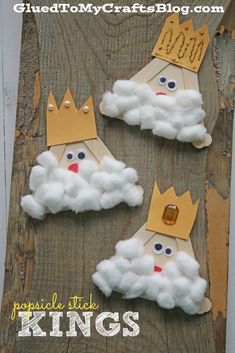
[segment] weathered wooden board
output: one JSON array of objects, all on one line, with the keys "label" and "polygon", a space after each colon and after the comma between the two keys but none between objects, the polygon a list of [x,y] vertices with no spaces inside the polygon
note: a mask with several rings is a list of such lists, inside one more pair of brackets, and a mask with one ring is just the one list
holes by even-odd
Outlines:
[{"label": "weathered wooden board", "polygon": [[[29,14],[24,16],[16,137],[15,145],[4,293],[0,326],[0,353],[85,352],[145,353],[149,352],[174,353],[182,352],[199,353],[222,353],[225,347],[226,281],[223,282],[223,294],[216,290],[219,280],[227,276],[227,241],[230,183],[231,140],[232,124],[228,106],[221,106],[214,67],[216,56],[211,43],[199,73],[200,88],[203,95],[209,131],[213,133],[213,144],[207,149],[197,151],[189,144],[184,144],[155,137],[149,131],[141,132],[138,127],[132,127],[120,122],[102,118],[98,110],[101,95],[117,78],[130,78],[149,61],[151,52],[165,18],[163,14],[142,15],[126,14],[87,15],[67,14]],[[52,89],[57,99],[61,100],[66,88],[70,86],[79,106],[91,93],[94,98],[99,135],[114,155],[139,171],[140,183],[145,188],[145,199],[143,207],[131,209],[124,205],[102,212],[90,212],[75,216],[71,211],[53,215],[49,214],[43,222],[37,222],[26,216],[19,206],[21,195],[28,191],[28,176],[38,154],[46,149],[45,136],[45,109],[48,90]],[[195,200],[201,198],[197,220],[191,237],[197,258],[201,264],[201,273],[213,283],[209,290],[215,305],[213,312],[199,317],[190,317],[178,310],[166,311],[151,302],[140,299],[123,301],[118,293],[107,299],[92,285],[91,276],[100,260],[112,255],[117,241],[132,236],[146,220],[153,183],[156,178],[162,190],[173,184],[179,194],[190,189]],[[123,338],[120,334],[109,339],[96,334],[93,324],[91,338],[83,338],[80,333],[77,338],[28,337],[22,338],[17,337],[18,323],[10,321],[12,302],[18,299],[35,301],[41,298],[49,300],[53,292],[58,292],[61,301],[66,301],[70,295],[83,295],[86,299],[91,291],[96,302],[100,304],[100,311],[116,311],[121,314],[128,310],[139,311],[141,332],[136,338]],[[192,14],[196,27],[207,22],[211,39],[224,14]],[[219,259],[221,266],[219,273],[215,275],[214,260],[218,229],[222,234],[221,245],[223,256]],[[33,0],[32,4],[53,4],[48,0]],[[48,332],[50,328],[50,319],[45,319],[42,326]],[[194,0],[191,5],[205,5],[202,0]],[[230,0],[223,0],[225,9],[229,4]],[[185,1],[177,0],[174,4],[183,5]],[[62,329],[67,330],[67,323],[64,319]],[[208,0],[207,5],[215,3]]]}]

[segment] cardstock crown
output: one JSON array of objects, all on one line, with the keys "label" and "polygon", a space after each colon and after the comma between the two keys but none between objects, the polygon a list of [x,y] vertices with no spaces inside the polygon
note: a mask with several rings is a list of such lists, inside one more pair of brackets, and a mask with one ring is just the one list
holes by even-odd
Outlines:
[{"label": "cardstock crown", "polygon": [[68,89],[65,95],[61,104],[60,108],[58,109],[55,99],[51,91],[48,96],[47,117],[47,145],[50,146],[69,143],[85,140],[96,138],[97,134],[95,118],[94,112],[93,101],[91,95],[78,111],[71,93],[69,89]]},{"label": "cardstock crown", "polygon": [[204,56],[209,43],[209,36],[207,26],[205,25],[194,31],[193,26],[192,20],[187,21],[183,24],[179,24],[179,14],[175,13],[167,18],[164,24],[158,40],[153,50],[152,55],[160,58],[176,65],[186,68],[195,72],[197,72],[200,66]]},{"label": "cardstock crown", "polygon": [[167,190],[162,194],[161,193],[156,183],[155,183],[150,206],[148,217],[146,225],[146,229],[152,231],[170,236],[187,240],[188,239],[195,220],[199,203],[199,199],[193,204],[190,193],[189,191],[178,197],[175,192],[174,188],[172,187]]}]

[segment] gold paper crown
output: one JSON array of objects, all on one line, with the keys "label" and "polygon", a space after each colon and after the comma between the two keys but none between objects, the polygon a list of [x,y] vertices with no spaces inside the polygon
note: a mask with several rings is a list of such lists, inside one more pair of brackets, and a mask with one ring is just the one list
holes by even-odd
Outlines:
[{"label": "gold paper crown", "polygon": [[150,206],[148,217],[146,225],[146,229],[148,230],[175,237],[177,238],[188,239],[195,220],[199,203],[199,199],[193,204],[190,193],[189,191],[178,197],[175,192],[174,188],[172,187],[167,190],[162,194],[161,193],[156,183],[155,183]]},{"label": "gold paper crown", "polygon": [[192,19],[180,25],[179,22],[179,14],[175,13],[167,18],[164,24],[163,28],[161,32],[158,40],[153,50],[152,55],[160,58],[176,65],[186,68],[195,72],[197,72],[199,68],[204,56],[209,43],[209,36],[207,26],[205,25],[194,31],[193,26]]},{"label": "gold paper crown", "polygon": [[48,96],[47,117],[47,145],[50,146],[69,143],[85,140],[96,138],[97,134],[95,118],[94,112],[93,101],[91,95],[78,111],[71,93],[69,89],[68,89],[65,95],[61,104],[60,108],[58,109],[55,99],[51,91]]}]

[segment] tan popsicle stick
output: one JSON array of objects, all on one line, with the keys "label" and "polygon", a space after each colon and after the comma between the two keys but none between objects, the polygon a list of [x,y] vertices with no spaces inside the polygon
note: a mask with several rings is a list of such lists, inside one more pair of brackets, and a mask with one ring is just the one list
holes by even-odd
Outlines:
[{"label": "tan popsicle stick", "polygon": [[212,304],[209,298],[205,297],[201,303],[200,304],[199,309],[197,313],[198,314],[200,315],[208,312],[212,309]]},{"label": "tan popsicle stick", "polygon": [[114,159],[114,157],[110,151],[107,147],[97,135],[97,138],[83,141],[83,142],[90,150],[95,156],[99,162],[101,162],[104,156],[109,156],[109,157]]},{"label": "tan popsicle stick", "polygon": [[62,144],[60,145],[51,146],[49,149],[49,151],[53,153],[53,154],[57,159],[59,164],[61,160],[65,150],[66,146],[66,144]]},{"label": "tan popsicle stick", "polygon": [[144,83],[148,83],[153,77],[162,71],[165,67],[169,65],[169,62],[166,61],[159,58],[154,58],[149,63],[133,76],[130,80],[140,84]]}]

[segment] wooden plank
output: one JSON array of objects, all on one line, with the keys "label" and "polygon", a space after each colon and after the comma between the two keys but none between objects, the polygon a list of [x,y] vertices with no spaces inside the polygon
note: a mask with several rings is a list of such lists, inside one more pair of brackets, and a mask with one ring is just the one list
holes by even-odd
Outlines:
[{"label": "wooden plank", "polygon": [[[235,307],[235,303],[234,299],[235,295],[235,259],[234,255],[235,243],[235,218],[231,215],[235,215],[235,182],[234,184],[235,176],[235,143],[234,145],[235,137],[235,124],[233,127],[233,151],[232,162],[231,195],[230,225],[229,246],[229,261],[228,280],[228,284],[227,313],[226,336],[226,353],[235,353],[235,340],[234,329]],[[235,109],[233,115],[233,122],[235,118]]]},{"label": "wooden plank", "polygon": [[4,111],[5,129],[6,133],[5,138],[6,168],[7,205],[7,212],[9,208],[9,204],[11,180],[11,176],[13,156],[14,137],[16,114],[18,87],[18,82],[20,59],[21,36],[22,22],[22,15],[14,12],[12,8],[15,3],[15,0],[11,0],[6,2],[2,2],[1,6],[3,38],[2,44],[3,54],[3,65],[4,75],[3,79],[4,95]]},{"label": "wooden plank", "polygon": [[[38,90],[36,89],[38,81],[38,62],[37,37],[34,23],[30,17],[24,17],[24,30],[22,35],[21,59],[19,85],[18,108],[15,135],[14,157],[13,170],[11,193],[11,201],[7,242],[7,251],[5,261],[5,268],[4,291],[2,302],[2,306],[0,326],[0,351],[5,352],[11,348],[16,339],[16,335],[5,333],[12,327],[12,323],[8,319],[7,312],[11,306],[15,297],[22,298],[28,295],[32,284],[33,264],[33,256],[35,248],[34,235],[32,231],[26,232],[22,229],[26,229],[26,219],[21,221],[19,216],[20,210],[19,203],[24,187],[22,180],[24,174],[28,174],[31,168],[29,165],[35,163],[35,155],[34,140],[36,132],[38,129]],[[12,221],[12,213],[18,214],[18,220]],[[29,160],[25,165],[26,155]],[[17,231],[18,225],[22,230]],[[28,143],[29,139],[31,143],[30,148]],[[40,135],[36,136],[40,141]],[[28,132],[30,126],[31,131]]]},{"label": "wooden plank", "polygon": [[0,166],[1,164],[0,181],[1,198],[0,205],[0,222],[1,226],[0,241],[1,246],[0,253],[0,298],[2,297],[2,293],[4,274],[4,265],[7,230],[7,222],[9,205],[11,178],[13,155],[14,135],[17,99],[18,87],[19,61],[20,56],[21,36],[22,16],[13,12],[12,7],[15,2],[14,0],[8,0],[10,1],[0,3],[0,39],[1,43],[0,58],[0,128],[1,132],[0,145]]},{"label": "wooden plank", "polygon": [[[0,155],[0,166],[1,164],[0,173],[0,188],[1,192],[0,207],[1,212],[0,213],[0,222],[2,230],[0,237],[1,244],[0,259],[0,298],[2,294],[3,285],[4,273],[4,263],[6,243],[7,223],[7,216],[6,189],[5,166],[5,153],[4,138],[5,134],[4,127],[4,108],[3,103],[4,105],[3,94],[3,73],[2,69],[3,61],[3,56],[1,51],[0,56],[0,93],[1,91],[0,98]],[[3,36],[2,29],[2,20],[0,30],[1,42]],[[0,9],[1,11],[2,4],[0,4]]]},{"label": "wooden plank", "polygon": [[[140,299],[123,301],[118,293],[107,300],[91,282],[91,275],[100,261],[111,256],[118,240],[131,237],[146,220],[153,184],[156,177],[161,190],[173,185],[178,195],[190,189],[194,200],[201,198],[197,219],[191,237],[196,257],[201,264],[201,275],[207,278],[207,225],[205,203],[205,183],[208,179],[211,167],[217,160],[221,137],[217,120],[219,116],[219,103],[216,86],[216,79],[211,56],[211,43],[199,74],[199,81],[208,117],[207,122],[210,133],[213,129],[214,144],[208,149],[197,151],[190,145],[153,137],[150,131],[141,131],[136,127],[128,126],[120,121],[102,119],[98,107],[102,94],[117,78],[130,78],[147,63],[165,16],[109,14],[98,16],[71,14],[35,14],[27,14],[24,19],[20,84],[11,201],[11,207],[8,240],[3,308],[0,324],[0,341],[2,352],[21,353],[53,351],[57,352],[120,353],[175,352],[205,353],[224,352],[224,341],[218,339],[218,327],[213,331],[212,314],[190,317],[178,310],[165,311],[152,302]],[[140,183],[145,188],[145,199],[143,207],[132,209],[123,204],[109,211],[89,212],[75,216],[72,212],[64,212],[57,215],[48,215],[43,222],[37,222],[27,217],[19,207],[20,197],[28,191],[28,175],[37,155],[46,149],[45,136],[45,110],[49,88],[54,91],[57,101],[61,100],[67,87],[71,88],[78,106],[92,93],[95,98],[96,117],[99,135],[115,156],[139,171]],[[92,335],[88,340],[80,335],[70,339],[64,336],[60,338],[17,337],[17,323],[8,320],[13,299],[18,299],[35,301],[41,298],[49,300],[52,292],[58,292],[61,301],[67,301],[69,295],[87,295],[92,292],[95,300],[100,306],[100,311],[117,311],[121,314],[128,310],[139,311],[141,334],[134,339],[117,335],[110,339],[98,335],[92,325]],[[198,26],[207,22],[211,38],[223,14],[193,14],[193,21]],[[215,164],[218,184],[229,198],[229,187],[219,173],[220,164]],[[31,103],[37,101],[38,90],[34,92],[34,82],[38,80],[34,73],[40,69],[40,86],[41,96],[40,107]],[[49,332],[52,322],[45,318],[42,328]],[[227,178],[230,174],[230,158],[224,168]],[[228,128],[225,134],[227,141],[231,141],[231,132]],[[191,6],[203,4],[201,0],[193,0]],[[67,330],[67,320],[62,320],[62,330]],[[223,4],[226,9],[230,1],[224,0]],[[39,0],[33,0],[32,4],[40,4]],[[175,4],[182,5],[183,1],[177,0]],[[207,5],[214,3],[210,0]]]},{"label": "wooden plank", "polygon": [[[208,266],[210,277],[210,293],[213,303],[213,311],[214,333],[216,345],[216,353],[224,352],[225,348],[225,340],[227,308],[227,298],[226,294],[228,285],[227,280],[228,275],[227,270],[228,258],[229,228],[230,180],[231,182],[230,172],[232,152],[232,143],[233,115],[232,111],[234,102],[233,78],[235,74],[235,42],[230,33],[226,31],[214,39],[214,58],[217,74],[217,82],[220,95],[219,100],[220,112],[216,124],[214,132],[214,137],[218,143],[213,145],[208,154],[207,168],[208,172],[208,181],[206,185],[206,206],[208,222]],[[222,22],[223,28],[228,28],[230,18],[234,16],[234,7],[232,2],[227,14]],[[219,289],[220,296],[216,295]]]}]

